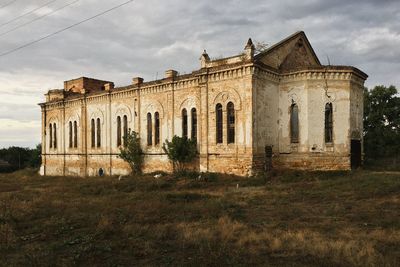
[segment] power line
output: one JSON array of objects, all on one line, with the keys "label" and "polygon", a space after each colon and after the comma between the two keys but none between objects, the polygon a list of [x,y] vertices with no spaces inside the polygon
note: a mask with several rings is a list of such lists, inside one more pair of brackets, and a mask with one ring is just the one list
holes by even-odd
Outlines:
[{"label": "power line", "polygon": [[130,0],[123,3],[106,10],[93,16],[78,22],[62,29],[52,33],[33,41],[8,51],[1,54],[0,53],[0,57],[2,57],[10,54],[27,47],[46,39],[65,31],[72,28],[84,23],[93,19],[101,16],[112,11],[130,3],[134,1],[135,0]]},{"label": "power line", "polygon": [[45,4],[34,9],[19,16],[6,22],[2,24],[0,24],[0,28],[24,17],[31,14],[40,9],[48,5],[49,5],[54,2],[59,1],[57,0],[53,0],[51,1],[50,1]]},{"label": "power line", "polygon": [[74,1],[69,3],[61,7],[43,15],[36,18],[23,24],[22,24],[0,34],[0,37],[5,35],[16,30],[32,23],[41,19],[57,12],[81,0],[76,0]]},{"label": "power line", "polygon": [[0,5],[0,9],[4,8],[12,4],[18,0],[14,0],[12,1],[11,1],[1,6]]}]

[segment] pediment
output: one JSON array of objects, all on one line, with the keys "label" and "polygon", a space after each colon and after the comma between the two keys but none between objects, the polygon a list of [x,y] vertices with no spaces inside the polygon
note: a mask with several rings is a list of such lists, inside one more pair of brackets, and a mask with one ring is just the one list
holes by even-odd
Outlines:
[{"label": "pediment", "polygon": [[308,40],[304,32],[299,32],[292,35],[280,42],[271,47],[265,51],[259,54],[255,57],[256,61],[261,62],[266,65],[284,72],[319,66],[321,65],[318,58],[315,53]]}]

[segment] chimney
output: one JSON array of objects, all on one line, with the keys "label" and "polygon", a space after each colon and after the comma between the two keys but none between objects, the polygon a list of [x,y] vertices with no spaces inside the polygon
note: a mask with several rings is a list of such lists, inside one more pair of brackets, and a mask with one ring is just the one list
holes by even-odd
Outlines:
[{"label": "chimney", "polygon": [[174,70],[168,70],[166,71],[165,72],[165,78],[172,78],[172,79],[176,77],[178,74],[178,72]]},{"label": "chimney", "polygon": [[134,85],[138,85],[138,86],[142,84],[144,80],[142,79],[144,78],[138,77],[134,77],[132,80],[132,84]]},{"label": "chimney", "polygon": [[114,88],[114,84],[112,83],[108,83],[104,85],[104,87],[105,91],[110,91]]}]

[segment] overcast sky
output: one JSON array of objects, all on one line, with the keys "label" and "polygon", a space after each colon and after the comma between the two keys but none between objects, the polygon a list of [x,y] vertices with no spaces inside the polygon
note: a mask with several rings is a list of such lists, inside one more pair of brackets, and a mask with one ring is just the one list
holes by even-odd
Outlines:
[{"label": "overcast sky", "polygon": [[[326,65],[328,56],[331,64],[355,66],[370,75],[366,85],[370,88],[378,84],[400,86],[400,2],[396,0],[337,0],[333,1],[313,0],[292,1],[286,0],[218,1],[212,0],[137,0],[112,12],[11,54],[0,57],[0,147],[7,147],[12,145],[33,147],[40,142],[40,109],[37,103],[44,101],[44,95],[49,88],[63,88],[63,81],[84,76],[114,81],[117,86],[130,84],[132,76],[140,76],[147,80],[162,78],[165,70],[173,68],[183,74],[199,68],[199,57],[205,48],[211,57],[229,56],[241,52],[248,38],[271,45],[299,30],[304,30],[322,63]],[[81,0],[44,18],[6,34],[4,33],[41,16],[77,0],[58,0],[14,22],[3,25],[14,18],[46,4],[51,0],[17,0],[0,10],[0,54],[45,36],[122,3],[127,0]],[[13,0],[0,0],[0,7],[8,4]]]}]

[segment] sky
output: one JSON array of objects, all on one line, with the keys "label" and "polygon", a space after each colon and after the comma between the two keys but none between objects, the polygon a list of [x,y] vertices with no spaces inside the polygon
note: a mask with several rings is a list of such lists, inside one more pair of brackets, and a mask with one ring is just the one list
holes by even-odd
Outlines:
[{"label": "sky", "polygon": [[[166,69],[174,69],[182,73],[188,73],[200,67],[199,58],[205,48],[212,59],[241,53],[249,37],[254,41],[272,45],[299,30],[304,30],[322,64],[343,65],[355,66],[370,75],[365,85],[370,89],[376,85],[394,85],[400,89],[400,2],[396,0],[337,0],[333,1],[319,0],[254,0],[250,1],[224,0],[219,1],[211,0],[136,0],[120,8],[27,47],[0,57],[0,148],[12,146],[33,147],[40,142],[41,114],[38,103],[44,102],[44,94],[50,89],[63,88],[63,81],[83,76],[113,81],[118,86],[130,85],[132,77],[141,76],[147,81],[163,77]],[[93,16],[127,1],[122,0],[0,0],[0,55]],[[32,12],[16,20],[19,15]]]}]

